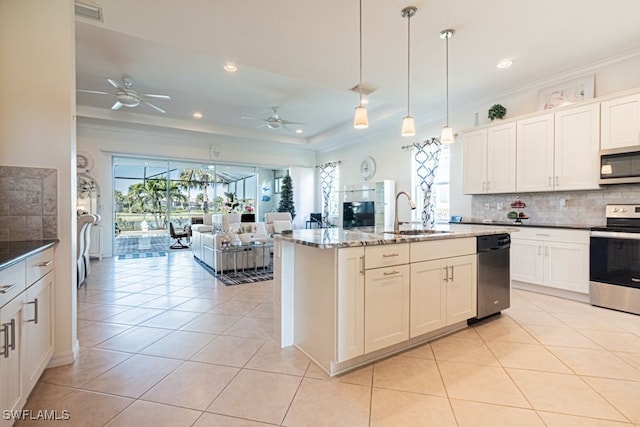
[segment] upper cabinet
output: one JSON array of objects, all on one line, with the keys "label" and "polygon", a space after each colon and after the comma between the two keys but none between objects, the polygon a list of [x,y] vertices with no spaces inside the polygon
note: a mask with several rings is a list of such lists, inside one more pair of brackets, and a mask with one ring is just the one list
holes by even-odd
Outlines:
[{"label": "upper cabinet", "polygon": [[554,168],[555,172],[554,185],[554,190],[582,190],[598,188],[599,172],[600,112],[599,103],[592,104],[559,111],[555,115],[555,127]]},{"label": "upper cabinet", "polygon": [[553,113],[548,113],[543,115],[517,121],[517,191],[525,192],[534,191],[548,191],[553,190],[554,162],[554,135],[553,131],[554,117]]},{"label": "upper cabinet", "polygon": [[620,98],[602,102],[601,105],[601,149],[603,150],[630,147],[635,147],[640,148],[640,94]]},{"label": "upper cabinet", "polygon": [[515,123],[511,122],[468,133],[464,137],[463,147],[464,163],[464,175],[463,182],[465,194],[500,193],[506,193],[515,191],[516,165],[515,161],[516,153],[516,130]]},{"label": "upper cabinet", "polygon": [[517,126],[517,191],[526,192],[598,189],[599,111],[599,104],[594,103],[565,109],[518,121]]},{"label": "upper cabinet", "polygon": [[463,144],[464,160],[464,194],[582,190],[599,188],[598,183],[600,136],[600,103],[589,103],[561,109],[554,112],[547,111],[509,123],[492,126],[465,134]]}]

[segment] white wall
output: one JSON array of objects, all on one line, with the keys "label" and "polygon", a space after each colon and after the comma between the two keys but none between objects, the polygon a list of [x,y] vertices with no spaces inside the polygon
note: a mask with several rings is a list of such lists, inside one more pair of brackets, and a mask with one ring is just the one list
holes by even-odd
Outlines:
[{"label": "white wall", "polygon": [[[292,166],[300,171],[315,167],[315,152],[305,147],[290,146],[261,141],[239,141],[201,134],[186,132],[176,133],[172,131],[138,131],[86,125],[79,125],[77,130],[78,150],[87,153],[94,159],[95,167],[89,174],[97,181],[101,191],[101,205],[99,211],[101,215],[105,239],[102,252],[106,256],[111,256],[113,249],[113,214],[112,197],[113,191],[112,168],[112,156],[117,155],[127,155],[144,157],[235,164],[245,164],[269,167],[275,169],[285,168]],[[310,212],[314,210],[313,197],[309,201],[305,196],[295,201],[297,213]],[[294,178],[294,186],[298,185],[297,181],[305,188],[305,192],[294,192],[294,196],[301,196],[309,191],[307,175],[303,174],[298,179]],[[211,145],[220,146],[222,153],[221,158],[212,159],[210,149]]]},{"label": "white wall", "polygon": [[289,171],[292,180],[294,205],[296,210],[296,216],[293,221],[293,225],[295,229],[302,229],[306,227],[306,222],[310,217],[310,213],[315,212],[315,201],[316,195],[319,191],[319,185],[316,185],[315,167],[306,168],[300,167],[292,167]]},{"label": "white wall", "polygon": [[74,352],[77,348],[76,329],[76,269],[75,152],[76,146],[75,123],[75,52],[73,0],[32,0],[26,1],[0,0],[0,101],[0,161],[3,165],[56,168],[58,172],[58,243],[56,247],[55,332],[55,351],[52,364],[71,363],[74,359]]},{"label": "white wall", "polygon": [[[399,135],[401,122],[399,118],[397,129],[374,135],[376,123],[370,120],[370,128],[362,131],[361,140],[347,146],[318,154],[318,164],[330,161],[340,161],[341,185],[355,184],[362,181],[359,172],[360,162],[367,156],[372,156],[376,161],[378,168],[373,180],[391,179],[396,181],[396,191],[410,191],[410,153],[399,147],[439,135],[445,118],[427,121],[416,116],[417,137],[404,138]],[[567,74],[509,94],[498,95],[488,99],[469,102],[462,106],[452,103],[450,122],[456,132],[460,133],[473,127],[476,112],[479,113],[480,124],[489,122],[487,111],[492,104],[499,103],[507,108],[507,118],[534,112],[538,110],[538,92],[540,88],[587,74],[595,74],[595,97],[640,87],[640,54],[600,64],[593,64],[580,70],[573,70]],[[472,196],[462,195],[462,145],[459,138],[451,148],[450,207],[451,214],[469,217],[472,211]],[[407,217],[409,211],[403,211],[405,204],[400,204],[399,215],[403,218]]]}]

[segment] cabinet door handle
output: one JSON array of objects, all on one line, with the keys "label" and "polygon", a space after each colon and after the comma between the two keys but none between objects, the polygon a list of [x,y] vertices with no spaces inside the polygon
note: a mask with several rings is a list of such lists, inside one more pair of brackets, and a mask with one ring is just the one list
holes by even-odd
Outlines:
[{"label": "cabinet door handle", "polygon": [[545,247],[545,256],[549,256],[549,247]]},{"label": "cabinet door handle", "polygon": [[486,183],[484,180],[482,183],[482,190],[485,191],[486,191]]},{"label": "cabinet door handle", "polygon": [[4,358],[8,358],[9,356],[9,329],[10,323],[3,323],[2,326],[3,339],[4,339],[2,352],[0,353]]},{"label": "cabinet door handle", "polygon": [[446,267],[443,267],[444,271],[444,280],[445,282],[449,282],[448,267],[444,266]]},{"label": "cabinet door handle", "polygon": [[552,182],[552,178],[550,175],[548,178],[548,185],[550,188],[553,184]]},{"label": "cabinet door handle", "polygon": [[449,281],[454,281],[454,266],[450,266],[451,273]]},{"label": "cabinet door handle", "polygon": [[386,276],[395,275],[399,274],[399,271],[394,271],[396,270],[389,272],[384,272],[382,273]]},{"label": "cabinet door handle", "polygon": [[538,246],[538,255],[542,255],[542,246]]},{"label": "cabinet door handle", "polygon": [[8,292],[14,287],[15,287],[17,283],[11,283],[13,284],[5,285],[1,285],[0,288],[0,294],[4,294]]},{"label": "cabinet door handle", "polygon": [[360,259],[360,274],[364,275],[364,256],[361,256]]},{"label": "cabinet door handle", "polygon": [[490,187],[490,181],[487,181],[486,186],[486,190],[489,191]]},{"label": "cabinet door handle", "polygon": [[558,186],[559,184],[559,177],[557,176],[555,176],[555,186]]},{"label": "cabinet door handle", "polygon": [[382,254],[383,258],[394,257],[396,257],[400,255],[397,253],[393,253],[391,254]]},{"label": "cabinet door handle", "polygon": [[53,263],[53,261],[51,260],[47,261],[45,261],[38,264],[36,265],[39,267],[47,267]]},{"label": "cabinet door handle", "polygon": [[26,322],[33,322],[34,324],[38,324],[38,298],[34,298],[34,301],[28,302],[26,303],[29,304],[34,304],[34,318],[32,319],[26,320]]},{"label": "cabinet door handle", "polygon": [[536,236],[541,236],[546,237],[550,236],[550,234],[542,233],[536,233]]}]

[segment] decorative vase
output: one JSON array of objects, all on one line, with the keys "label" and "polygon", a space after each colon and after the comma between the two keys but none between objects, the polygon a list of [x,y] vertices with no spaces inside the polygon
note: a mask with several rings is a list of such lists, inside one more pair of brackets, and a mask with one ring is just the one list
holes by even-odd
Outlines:
[{"label": "decorative vase", "polygon": [[242,244],[247,244],[251,242],[252,238],[253,237],[251,233],[239,233],[238,236]]}]

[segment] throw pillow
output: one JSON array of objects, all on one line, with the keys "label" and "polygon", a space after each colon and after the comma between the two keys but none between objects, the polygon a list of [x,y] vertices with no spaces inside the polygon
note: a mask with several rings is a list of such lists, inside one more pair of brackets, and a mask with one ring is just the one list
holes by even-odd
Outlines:
[{"label": "throw pillow", "polygon": [[281,233],[284,231],[288,230],[292,230],[292,226],[291,221],[283,220],[274,220],[273,222],[274,232],[277,233]]},{"label": "throw pillow", "polygon": [[241,226],[241,224],[239,223],[230,223],[228,226],[228,230],[225,231],[231,231],[237,233],[239,230]]}]

